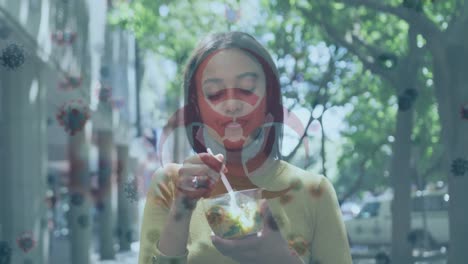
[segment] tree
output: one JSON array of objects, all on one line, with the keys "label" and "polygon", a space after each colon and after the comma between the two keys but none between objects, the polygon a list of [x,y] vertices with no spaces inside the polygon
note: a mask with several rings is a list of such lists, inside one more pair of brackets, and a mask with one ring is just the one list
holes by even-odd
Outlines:
[{"label": "tree", "polygon": [[[444,159],[443,164],[447,172],[455,160],[462,161],[467,158],[468,142],[466,136],[467,122],[462,119],[459,113],[461,108],[468,99],[468,90],[465,86],[468,78],[464,71],[468,62],[468,36],[463,31],[468,22],[468,3],[464,1],[414,1],[406,0],[401,3],[396,1],[356,0],[343,0],[341,1],[317,1],[313,6],[303,1],[299,3],[310,21],[319,17],[318,22],[326,32],[350,43],[358,49],[365,49],[372,52],[377,47],[406,54],[407,58],[416,58],[420,51],[412,45],[400,45],[415,40],[417,46],[424,46],[431,63],[430,67],[433,77],[434,88],[441,124],[441,135],[444,145]],[[450,201],[449,215],[450,219],[450,233],[451,243],[449,253],[449,263],[459,263],[468,257],[468,252],[462,248],[468,241],[468,227],[462,223],[468,222],[468,214],[467,205],[462,202],[467,199],[463,186],[468,185],[468,178],[461,175],[467,174],[462,170],[455,170],[448,174]],[[381,53],[380,57],[370,56],[362,58],[363,63],[383,61],[390,69],[397,61],[393,53]],[[395,248],[393,253],[395,261],[407,259],[407,253],[404,248],[400,246],[401,251]],[[394,75],[395,80],[402,76],[394,72],[382,75]],[[320,9],[320,14],[316,12],[311,16],[311,11],[315,8]],[[386,69],[374,69],[368,64],[370,70],[382,72]],[[407,48],[404,53],[396,45]],[[398,64],[405,64],[404,59]],[[393,232],[397,237],[400,232]]]}]

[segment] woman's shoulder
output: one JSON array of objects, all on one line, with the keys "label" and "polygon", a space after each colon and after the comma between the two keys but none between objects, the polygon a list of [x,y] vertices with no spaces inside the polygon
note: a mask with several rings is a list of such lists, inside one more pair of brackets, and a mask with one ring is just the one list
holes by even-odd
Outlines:
[{"label": "woman's shoulder", "polygon": [[325,176],[303,169],[288,162],[282,161],[284,168],[283,173],[290,181],[294,182],[298,182],[305,187],[314,189],[319,187],[324,184],[323,182],[328,180]]}]

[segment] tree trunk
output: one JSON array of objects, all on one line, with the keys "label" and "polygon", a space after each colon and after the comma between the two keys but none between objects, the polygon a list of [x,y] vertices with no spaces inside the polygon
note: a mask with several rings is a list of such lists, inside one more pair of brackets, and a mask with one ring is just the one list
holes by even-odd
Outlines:
[{"label": "tree trunk", "polygon": [[391,183],[393,190],[393,200],[391,208],[392,212],[392,263],[411,263],[411,247],[407,237],[410,231],[410,193],[411,189],[410,162],[411,135],[413,127],[413,119],[414,111],[411,107],[407,112],[398,111],[397,117],[395,139],[393,149],[391,175]]},{"label": "tree trunk", "polygon": [[113,135],[112,131],[99,131],[98,134],[99,168],[99,191],[97,203],[98,203],[99,215],[99,249],[101,260],[107,260],[114,259],[115,255],[114,244],[114,227],[113,206],[113,186],[111,178],[112,176],[112,165],[113,143]]},{"label": "tree trunk", "polygon": [[468,66],[468,44],[461,42],[457,45],[449,42],[445,42],[433,53],[434,82],[439,114],[442,125],[441,135],[444,143],[446,156],[444,164],[447,170],[450,200],[449,203],[449,218],[450,242],[448,264],[464,263],[468,257],[468,250],[465,249],[468,242],[468,202],[468,193],[466,190],[468,186],[468,172],[462,176],[458,176],[450,171],[451,165],[456,158],[468,159],[468,139],[467,135],[468,127],[468,121],[461,118],[460,110],[462,106],[468,103],[468,76],[467,72]]},{"label": "tree trunk", "polygon": [[322,176],[323,174],[326,178],[327,177],[326,162],[326,137],[323,125],[323,115],[325,112],[324,110],[324,113],[318,118],[319,124],[320,122],[321,138],[321,151],[322,169]]}]

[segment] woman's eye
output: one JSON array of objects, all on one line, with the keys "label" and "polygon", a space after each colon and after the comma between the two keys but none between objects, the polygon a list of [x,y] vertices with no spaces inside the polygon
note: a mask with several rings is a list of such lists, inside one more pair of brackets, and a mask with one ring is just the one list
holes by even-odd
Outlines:
[{"label": "woman's eye", "polygon": [[207,95],[207,98],[212,101],[215,101],[221,99],[222,95],[223,97],[223,92],[218,92],[216,93]]},{"label": "woman's eye", "polygon": [[246,95],[250,95],[253,94],[254,90],[255,92],[256,87],[250,87],[252,88],[241,89],[241,92]]}]

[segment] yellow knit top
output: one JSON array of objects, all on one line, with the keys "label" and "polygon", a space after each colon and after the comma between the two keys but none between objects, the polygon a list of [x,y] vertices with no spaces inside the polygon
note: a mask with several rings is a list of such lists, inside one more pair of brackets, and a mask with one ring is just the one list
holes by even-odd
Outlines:
[{"label": "yellow knit top", "polygon": [[[352,262],[345,228],[334,188],[328,179],[320,175],[316,175],[283,161],[279,161],[262,173],[249,178],[228,178],[233,188],[237,190],[249,189],[257,186],[264,189],[262,196],[267,199],[268,205],[275,219],[284,238],[288,240],[290,248],[295,251],[305,264],[351,264]],[[170,170],[159,169],[154,176],[147,196],[142,223],[139,258],[139,264],[167,263],[174,264],[178,263],[199,264],[233,264],[237,262],[221,254],[213,245],[210,238],[211,229],[199,202],[192,213],[187,249],[188,255],[177,257],[176,261],[168,261],[157,257],[164,256],[157,248],[160,234],[165,225],[175,190],[174,179],[177,175],[171,175]],[[211,195],[214,196],[227,191],[220,181],[215,187]]]}]

